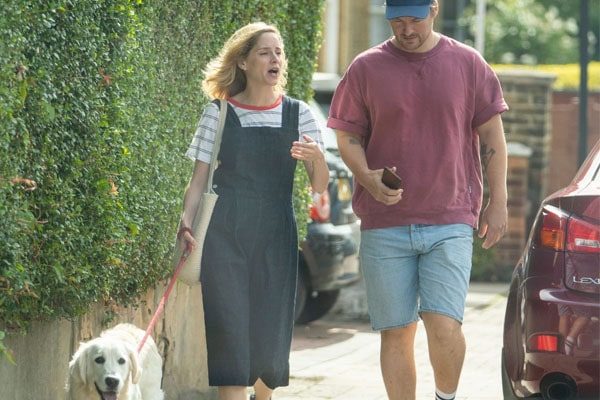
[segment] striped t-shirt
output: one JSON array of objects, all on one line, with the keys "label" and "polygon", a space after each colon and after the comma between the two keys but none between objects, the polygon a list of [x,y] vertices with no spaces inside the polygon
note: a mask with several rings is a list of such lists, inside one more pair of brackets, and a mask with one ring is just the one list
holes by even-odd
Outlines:
[{"label": "striped t-shirt", "polygon": [[[219,106],[211,102],[205,108],[191,143],[185,155],[191,159],[210,163],[219,116]],[[242,126],[243,127],[255,127],[260,126],[277,127],[281,127],[282,115],[282,96],[277,101],[277,102],[271,105],[263,107],[256,107],[243,104],[231,99],[227,100],[233,107]],[[299,140],[302,141],[302,135],[307,134],[318,144],[322,151],[324,147],[319,127],[308,105],[304,101],[299,101]]]}]

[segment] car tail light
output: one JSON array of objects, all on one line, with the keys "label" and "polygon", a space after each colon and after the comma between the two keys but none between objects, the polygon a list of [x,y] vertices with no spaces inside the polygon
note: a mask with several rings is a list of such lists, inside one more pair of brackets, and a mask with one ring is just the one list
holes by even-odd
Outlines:
[{"label": "car tail light", "polygon": [[569,217],[568,214],[553,206],[545,206],[542,212],[542,224],[540,232],[540,239],[542,246],[558,251],[566,250],[570,252],[600,253],[600,226],[575,217]]},{"label": "car tail light", "polygon": [[313,202],[310,208],[309,214],[311,219],[315,222],[328,222],[330,218],[330,198],[327,190],[320,194],[313,192]]},{"label": "car tail light", "polygon": [[566,247],[568,251],[588,253],[600,253],[600,228],[599,226],[577,218],[571,218],[569,222],[567,232]]},{"label": "car tail light", "polygon": [[529,337],[529,348],[531,351],[548,352],[558,352],[558,344],[559,340],[557,335],[547,334],[535,334]]},{"label": "car tail light", "polygon": [[557,208],[552,206],[545,206],[542,211],[542,224],[540,232],[540,239],[542,246],[558,251],[564,250],[566,228],[568,217],[568,215]]},{"label": "car tail light", "polygon": [[352,191],[349,179],[347,178],[340,178],[338,179],[337,188],[338,188],[337,195],[339,201],[349,201],[352,197]]}]

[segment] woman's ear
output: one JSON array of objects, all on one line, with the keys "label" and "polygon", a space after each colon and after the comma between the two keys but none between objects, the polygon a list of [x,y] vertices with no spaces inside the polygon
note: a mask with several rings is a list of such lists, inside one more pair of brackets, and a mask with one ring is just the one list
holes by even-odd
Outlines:
[{"label": "woman's ear", "polygon": [[238,67],[243,70],[245,71],[247,69],[246,64],[246,62],[242,60],[243,61],[238,61]]}]

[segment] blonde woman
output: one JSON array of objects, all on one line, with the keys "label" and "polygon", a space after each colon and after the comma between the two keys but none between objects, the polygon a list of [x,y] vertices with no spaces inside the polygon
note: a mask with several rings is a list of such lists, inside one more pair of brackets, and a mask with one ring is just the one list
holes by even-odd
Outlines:
[{"label": "blonde woman", "polygon": [[[313,191],[322,192],[327,189],[329,173],[322,150],[321,133],[307,105],[284,94],[287,64],[281,35],[275,27],[264,23],[252,23],[241,28],[230,37],[219,54],[206,68],[203,88],[208,98],[228,100],[228,110],[219,157],[220,164],[214,175],[215,190],[219,195],[204,245],[201,270],[208,355],[209,385],[218,387],[220,400],[246,400],[247,386],[254,386],[253,399],[270,400],[274,388],[287,385],[289,378],[289,356],[292,333],[297,272],[297,236],[292,204],[293,179],[297,159],[305,163]],[[184,198],[184,211],[180,232],[188,246],[196,245],[189,228],[206,184],[213,142],[219,115],[219,106],[214,102],[206,106],[195,135],[186,155],[196,161],[193,176]]]}]

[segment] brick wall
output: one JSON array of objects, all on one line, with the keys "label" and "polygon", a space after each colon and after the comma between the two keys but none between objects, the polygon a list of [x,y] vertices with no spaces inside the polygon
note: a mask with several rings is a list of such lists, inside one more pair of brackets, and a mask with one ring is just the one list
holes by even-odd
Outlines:
[{"label": "brick wall", "polygon": [[508,197],[507,201],[508,205],[508,229],[505,235],[495,248],[495,257],[496,269],[501,270],[496,276],[508,276],[508,272],[512,270],[520,256],[528,236],[527,220],[531,206],[528,199],[528,183],[529,161],[532,154],[531,149],[520,143],[511,142],[507,143],[508,151],[507,186]]},{"label": "brick wall", "polygon": [[[507,141],[520,143],[530,148],[532,152],[529,162],[528,185],[529,183],[528,200],[530,204],[537,205],[547,192],[547,176],[546,171],[548,167],[552,129],[551,111],[552,99],[552,90],[551,86],[555,79],[555,75],[534,71],[516,70],[514,71],[503,71],[498,73],[503,89],[505,99],[511,109],[503,115],[504,128],[506,133]],[[529,228],[532,218],[536,215],[528,215],[527,226]]]},{"label": "brick wall", "polygon": [[498,276],[505,276],[517,263],[527,239],[530,224],[539,203],[547,189],[547,176],[546,172],[549,162],[552,127],[551,113],[552,97],[551,86],[555,79],[554,75],[534,71],[517,70],[499,72],[498,76],[502,85],[505,99],[511,109],[502,115],[508,146],[508,166],[507,177],[509,225],[506,235],[496,246],[494,256]]},{"label": "brick wall", "polygon": [[[550,147],[549,166],[546,172],[547,189],[546,195],[551,193],[565,186],[570,182],[578,168],[579,119],[579,97],[577,91],[557,91],[552,94],[552,134]],[[589,93],[588,102],[588,152],[600,138],[600,92]]]},{"label": "brick wall", "polygon": [[[504,96],[510,108],[503,116],[504,127],[509,148],[507,183],[508,191],[509,225],[507,234],[495,248],[496,269],[503,270],[512,269],[518,260],[527,239],[531,223],[543,198],[569,183],[578,169],[579,109],[578,93],[574,91],[568,92],[554,92],[551,87],[555,77],[550,74],[528,71],[510,71],[498,73],[504,92]],[[588,104],[588,151],[600,138],[600,92],[589,93]]]}]

